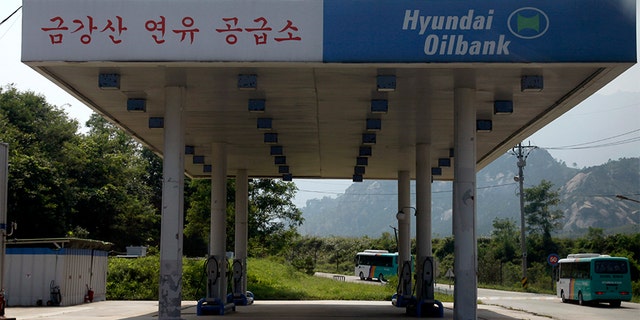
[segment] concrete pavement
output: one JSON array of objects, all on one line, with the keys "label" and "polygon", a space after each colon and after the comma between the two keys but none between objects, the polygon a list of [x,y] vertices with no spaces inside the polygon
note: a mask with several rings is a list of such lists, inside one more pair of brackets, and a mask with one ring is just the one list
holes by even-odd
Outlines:
[{"label": "concrete pavement", "polygon": [[[394,308],[389,301],[256,301],[253,305],[236,307],[236,312],[229,313],[221,317],[245,319],[297,319],[314,320],[334,318],[347,319],[393,319],[414,318],[406,315],[404,308]],[[103,301],[74,306],[62,307],[7,307],[5,316],[22,320],[34,319],[67,320],[158,320],[158,301]],[[484,305],[478,305],[477,319],[513,320],[514,319],[549,320],[549,318],[535,315],[520,311],[506,309],[498,306]],[[196,301],[183,301],[182,318],[186,320],[222,318],[219,316],[196,316]],[[444,317],[435,319],[453,319],[453,303],[444,303],[445,310]]]}]

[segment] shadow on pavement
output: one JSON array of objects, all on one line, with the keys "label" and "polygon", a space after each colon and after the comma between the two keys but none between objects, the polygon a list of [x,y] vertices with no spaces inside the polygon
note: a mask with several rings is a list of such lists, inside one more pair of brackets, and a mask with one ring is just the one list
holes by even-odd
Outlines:
[{"label": "shadow on pavement", "polygon": [[[395,308],[389,302],[369,301],[258,301],[254,305],[237,307],[235,312],[226,313],[223,318],[252,319],[299,319],[310,320],[331,319],[335,318],[340,319],[412,319],[417,317],[407,315],[404,308]],[[534,319],[543,319],[521,311],[507,310],[498,306],[481,305],[477,313],[477,319],[496,320]],[[186,320],[203,319],[220,319],[219,315],[201,316],[196,316],[196,305],[183,307],[181,317]],[[154,312],[139,316],[126,318],[124,320],[158,320],[158,312]],[[421,318],[424,319],[453,319],[453,313],[452,304],[448,303],[445,307],[443,318]]]}]

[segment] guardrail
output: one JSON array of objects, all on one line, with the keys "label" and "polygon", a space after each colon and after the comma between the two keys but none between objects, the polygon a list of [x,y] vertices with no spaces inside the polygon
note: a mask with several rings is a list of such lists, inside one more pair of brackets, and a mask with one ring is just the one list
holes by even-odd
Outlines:
[{"label": "guardrail", "polygon": [[447,286],[446,284],[437,284],[439,285],[435,285],[434,290],[436,292],[443,293],[441,294],[453,295],[454,293],[454,288],[450,285]]},{"label": "guardrail", "polygon": [[346,281],[346,277],[343,275],[333,275],[333,279],[337,281],[340,281],[344,282]]}]

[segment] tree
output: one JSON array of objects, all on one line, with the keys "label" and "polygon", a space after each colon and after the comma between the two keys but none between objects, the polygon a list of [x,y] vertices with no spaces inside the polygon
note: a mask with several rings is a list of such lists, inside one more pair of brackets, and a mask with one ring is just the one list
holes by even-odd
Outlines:
[{"label": "tree", "polygon": [[[557,252],[557,247],[552,240],[551,233],[559,227],[564,215],[563,211],[552,208],[560,203],[559,194],[559,190],[552,190],[553,184],[546,180],[542,180],[540,184],[531,188],[525,188],[524,195],[526,204],[524,209],[527,228],[533,237],[529,237],[528,241],[534,243],[539,240],[535,236],[541,237],[541,246],[536,246],[547,252],[529,252],[532,257],[532,261],[541,259],[547,254],[551,252]],[[535,246],[527,245],[530,247],[537,247]]]},{"label": "tree", "polygon": [[126,245],[156,245],[159,237],[160,215],[153,203],[155,189],[148,182],[150,162],[142,156],[143,147],[121,130],[97,114],[93,114],[86,125],[90,128],[88,135],[83,140],[83,148],[89,161],[78,183],[78,201],[72,222],[76,225],[84,226],[94,238],[117,243],[120,250]]},{"label": "tree", "polygon": [[[254,179],[250,181],[248,191],[249,195],[248,222],[249,252],[255,254],[259,253],[276,254],[286,249],[297,234],[297,228],[303,222],[302,213],[292,202],[297,189],[294,183],[270,179]],[[187,210],[185,228],[185,240],[192,248],[185,247],[185,253],[189,255],[201,255],[202,251],[193,251],[205,249],[209,241],[210,220],[211,180],[192,180],[186,192],[186,198]],[[227,190],[227,250],[234,251],[235,216],[235,180],[229,179],[226,186]]]},{"label": "tree", "polygon": [[127,135],[121,130],[98,115],[93,114],[87,124],[90,130],[81,142],[85,158],[73,173],[76,180],[77,199],[70,222],[73,227],[80,226],[88,231],[90,237],[116,243],[116,248],[122,250],[127,245],[156,245],[158,240],[160,215],[153,203],[155,189],[147,184],[150,164],[142,155],[142,146]]},{"label": "tree", "polygon": [[208,252],[209,235],[210,225],[211,203],[211,181],[203,179],[185,180],[185,217],[184,234],[184,251],[186,256],[205,256]]},{"label": "tree", "polygon": [[289,230],[294,230],[303,223],[302,212],[292,203],[297,189],[294,183],[271,179],[255,179],[249,183],[249,196],[250,200],[249,217],[249,233],[258,238],[266,240],[269,236],[276,236],[284,233]]},{"label": "tree", "polygon": [[515,220],[506,218],[505,219],[495,218],[493,221],[493,230],[491,234],[491,240],[492,244],[491,246],[494,252],[494,256],[499,258],[501,262],[509,262],[520,256],[517,254],[518,250],[519,236]]},{"label": "tree", "polygon": [[601,228],[597,228],[589,227],[587,233],[584,237],[580,239],[579,244],[581,247],[580,252],[589,252],[600,253],[605,251],[605,247],[606,243],[604,234],[604,230]]},{"label": "tree", "polygon": [[9,183],[7,205],[9,221],[17,222],[20,227],[17,234],[21,238],[44,237],[62,237],[69,228],[67,219],[74,204],[74,180],[67,175],[73,168],[77,155],[82,152],[79,148],[79,139],[76,135],[78,125],[76,121],[68,119],[62,110],[47,103],[43,96],[37,95],[32,92],[20,92],[12,86],[0,88],[0,141],[9,143]]},{"label": "tree", "polygon": [[156,212],[160,213],[162,208],[163,165],[162,159],[148,148],[142,148],[141,152],[141,156],[144,160],[147,169],[142,177],[144,184],[151,188],[151,196],[150,200],[152,205],[156,208]]},{"label": "tree", "polygon": [[396,241],[396,237],[394,236],[389,232],[383,232],[380,237],[374,241],[373,245],[373,249],[386,250],[390,252],[397,252],[397,250],[398,246]]},{"label": "tree", "polygon": [[15,234],[17,238],[69,237],[87,237],[116,243],[115,249],[123,250],[125,245],[158,243],[159,216],[151,201],[154,197],[154,190],[147,185],[150,162],[142,156],[143,147],[129,137],[121,130],[94,113],[88,123],[89,131],[86,135],[78,133],[78,121],[69,119],[63,110],[47,103],[44,97],[30,92],[20,92],[11,86],[0,88],[0,141],[9,143],[9,175],[8,220],[20,225]]},{"label": "tree", "polygon": [[560,227],[560,223],[564,217],[564,213],[560,210],[553,210],[552,207],[556,206],[560,203],[559,190],[552,190],[553,184],[546,180],[542,180],[538,186],[524,189],[525,200],[526,202],[525,209],[525,216],[528,230],[534,234],[540,234],[544,237],[551,238],[551,232]]}]

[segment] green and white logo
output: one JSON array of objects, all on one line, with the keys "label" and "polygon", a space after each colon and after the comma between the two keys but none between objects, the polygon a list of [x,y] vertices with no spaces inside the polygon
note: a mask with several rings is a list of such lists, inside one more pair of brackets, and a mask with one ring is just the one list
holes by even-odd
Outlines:
[{"label": "green and white logo", "polygon": [[511,33],[517,37],[524,39],[534,39],[540,37],[545,34],[549,27],[549,19],[546,13],[539,9],[532,7],[524,7],[514,11],[508,18],[507,24]]}]

